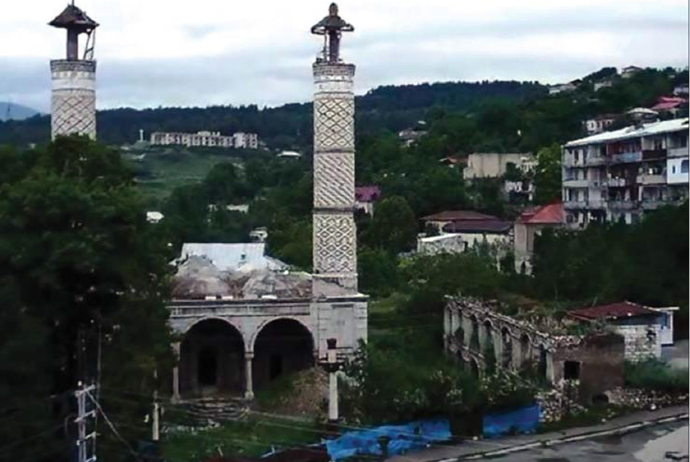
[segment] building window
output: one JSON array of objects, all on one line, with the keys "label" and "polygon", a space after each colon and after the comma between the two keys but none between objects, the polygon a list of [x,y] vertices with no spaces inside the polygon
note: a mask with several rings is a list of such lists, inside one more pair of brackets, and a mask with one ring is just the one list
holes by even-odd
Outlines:
[{"label": "building window", "polygon": [[681,163],[681,173],[688,173],[689,171],[689,161],[687,160],[683,160]]},{"label": "building window", "polygon": [[656,343],[656,341],[657,335],[655,331],[651,329],[650,328],[647,332],[647,335],[646,335],[648,343],[652,344]]},{"label": "building window", "polygon": [[577,361],[564,361],[564,380],[578,380],[580,376],[580,367],[581,363]]}]

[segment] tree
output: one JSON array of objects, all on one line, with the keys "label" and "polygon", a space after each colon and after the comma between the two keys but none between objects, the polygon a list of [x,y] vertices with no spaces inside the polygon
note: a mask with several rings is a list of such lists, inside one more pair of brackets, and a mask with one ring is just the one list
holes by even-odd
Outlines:
[{"label": "tree", "polygon": [[[21,173],[5,179],[0,185],[0,279],[4,283],[0,295],[4,320],[15,329],[14,335],[3,339],[5,350],[19,353],[3,362],[4,373],[0,379],[0,393],[31,394],[56,427],[62,425],[71,409],[66,406],[54,408],[46,392],[61,396],[73,390],[79,380],[94,381],[100,377],[103,389],[148,396],[152,393],[154,369],[163,377],[170,369],[172,359],[165,301],[168,295],[168,256],[165,243],[155,239],[146,220],[141,198],[135,188],[131,173],[123,164],[118,153],[81,137],[59,138],[47,147],[30,155],[34,161]],[[141,404],[127,404],[104,395],[102,406],[124,421],[139,421],[143,417]],[[35,423],[18,418],[14,420],[15,433]],[[34,372],[36,376],[21,388],[16,380]],[[7,442],[13,433],[0,432],[0,441]],[[122,433],[129,436],[137,435],[137,430],[123,429]],[[49,440],[65,432],[46,433]],[[30,354],[37,359],[28,363],[24,354]],[[106,446],[112,435],[105,434],[102,440]],[[101,458],[112,459],[106,452]]]},{"label": "tree", "polygon": [[380,248],[395,254],[410,249],[415,241],[417,230],[417,224],[413,213],[407,202],[404,198],[397,196],[393,196],[382,199],[377,205],[371,227],[364,241],[373,248]]},{"label": "tree", "polygon": [[562,172],[561,167],[561,152],[559,144],[553,144],[552,146],[539,150],[537,157],[537,166],[534,174],[535,194],[535,203],[540,204],[545,204],[561,199]]}]

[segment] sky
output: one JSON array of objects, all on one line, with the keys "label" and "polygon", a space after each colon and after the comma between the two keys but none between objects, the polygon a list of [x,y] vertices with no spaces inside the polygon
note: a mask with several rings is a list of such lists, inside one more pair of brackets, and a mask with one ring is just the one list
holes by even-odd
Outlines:
[{"label": "sky", "polygon": [[[345,34],[341,48],[343,60],[357,64],[356,93],[362,94],[376,86],[440,81],[519,80],[559,83],[580,77],[606,66],[688,67],[688,0],[344,0],[339,2],[340,15],[355,26],[355,33]],[[310,34],[310,27],[327,14],[329,0],[76,0],[76,4],[99,23],[96,43],[98,108],[259,104],[263,107],[310,100],[312,91],[311,64],[322,45],[321,38]],[[48,113],[50,106],[50,59],[65,57],[65,31],[46,25],[66,7],[67,0],[5,0],[0,17],[0,101],[8,100]]]}]

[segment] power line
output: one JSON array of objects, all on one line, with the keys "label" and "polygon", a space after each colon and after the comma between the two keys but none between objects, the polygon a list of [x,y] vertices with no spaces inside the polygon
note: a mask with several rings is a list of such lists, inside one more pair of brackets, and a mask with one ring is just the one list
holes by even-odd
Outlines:
[{"label": "power line", "polygon": [[130,453],[138,459],[139,459],[139,455],[134,449],[120,434],[107,416],[98,402],[94,398],[88,390],[85,390],[86,395],[89,397],[98,410],[113,433],[128,449]]}]

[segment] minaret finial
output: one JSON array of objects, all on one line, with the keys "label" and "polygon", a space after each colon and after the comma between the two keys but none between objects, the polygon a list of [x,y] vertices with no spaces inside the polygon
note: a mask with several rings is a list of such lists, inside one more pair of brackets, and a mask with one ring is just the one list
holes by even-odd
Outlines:
[{"label": "minaret finial", "polygon": [[329,62],[335,63],[340,61],[339,53],[340,41],[342,32],[354,32],[354,27],[342,19],[339,15],[338,7],[336,3],[331,3],[329,7],[329,14],[318,23],[311,28],[312,33],[318,35],[324,35],[325,42],[323,58]]}]

